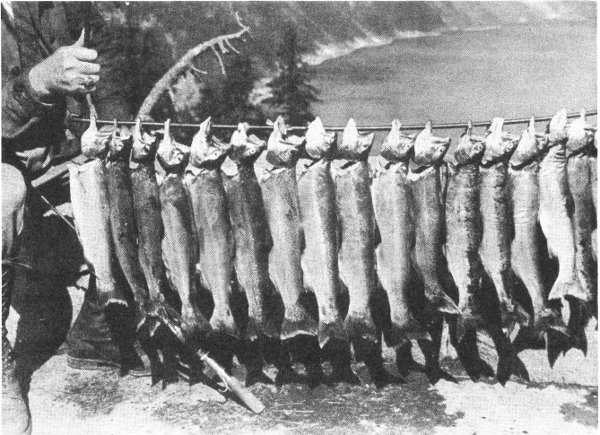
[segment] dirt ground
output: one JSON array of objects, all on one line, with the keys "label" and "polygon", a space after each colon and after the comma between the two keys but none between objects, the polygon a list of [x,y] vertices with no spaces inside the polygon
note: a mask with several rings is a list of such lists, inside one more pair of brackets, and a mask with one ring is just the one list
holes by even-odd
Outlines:
[{"label": "dirt ground", "polygon": [[[598,425],[597,376],[597,337],[594,320],[588,331],[589,349],[587,357],[575,349],[560,358],[552,371],[548,366],[544,351],[526,351],[519,354],[529,370],[532,382],[528,385],[510,380],[505,387],[493,382],[472,383],[449,357],[446,365],[459,381],[458,385],[444,380],[432,387],[423,374],[413,373],[405,385],[391,385],[379,391],[369,381],[369,376],[363,364],[353,366],[363,382],[361,386],[338,385],[334,387],[321,386],[312,390],[302,385],[288,385],[281,388],[259,385],[251,388],[266,406],[265,412],[258,416],[204,384],[190,385],[183,381],[163,389],[159,385],[151,386],[149,378],[120,377],[118,372],[91,372],[73,370],[67,367],[65,354],[54,356],[34,374],[29,395],[35,434],[197,434],[212,433],[321,434],[464,433],[494,433],[535,434],[596,433]],[[389,370],[393,373],[393,353],[387,348],[385,354]],[[75,308],[82,294],[71,291]],[[235,374],[243,380],[243,373],[240,368]],[[13,325],[17,317],[13,311],[10,321]],[[271,367],[267,373],[274,378],[275,370]]]}]

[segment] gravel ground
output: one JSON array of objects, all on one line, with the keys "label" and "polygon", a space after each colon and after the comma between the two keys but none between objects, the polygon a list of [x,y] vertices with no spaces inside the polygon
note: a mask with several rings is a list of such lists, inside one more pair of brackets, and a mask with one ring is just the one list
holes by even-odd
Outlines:
[{"label": "gravel ground", "polygon": [[[529,369],[533,381],[528,385],[510,380],[504,388],[493,382],[472,383],[449,357],[446,366],[459,380],[458,385],[443,380],[431,387],[422,374],[412,373],[406,385],[392,385],[378,391],[371,383],[363,364],[353,366],[363,382],[361,386],[338,385],[334,387],[321,386],[312,390],[302,385],[290,385],[277,389],[273,386],[256,385],[252,389],[266,406],[266,412],[257,416],[204,384],[189,385],[183,381],[163,388],[159,385],[151,386],[149,378],[120,377],[118,372],[90,372],[73,370],[67,367],[65,355],[56,355],[34,374],[29,395],[34,422],[34,434],[186,434],[215,433],[354,434],[369,432],[374,434],[411,433],[494,433],[535,434],[596,433],[598,424],[597,379],[597,332],[593,323],[588,332],[590,347],[587,358],[579,351],[571,351],[559,360],[554,370],[548,369],[544,351],[526,351],[520,355]],[[389,349],[384,352],[390,371],[394,372],[392,354]],[[237,369],[236,376],[243,380],[243,369]],[[273,377],[276,371],[271,367],[267,373]]]}]

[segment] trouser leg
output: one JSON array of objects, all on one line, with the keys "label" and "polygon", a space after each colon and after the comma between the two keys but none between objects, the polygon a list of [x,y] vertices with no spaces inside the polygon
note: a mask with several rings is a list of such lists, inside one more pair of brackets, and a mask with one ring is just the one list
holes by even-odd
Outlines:
[{"label": "trouser leg", "polygon": [[3,190],[2,205],[2,258],[3,262],[2,273],[2,434],[26,434],[31,432],[31,420],[28,407],[16,375],[16,366],[13,351],[7,336],[6,322],[8,318],[14,285],[14,267],[10,264],[11,260],[15,261],[14,255],[17,249],[17,239],[23,227],[23,219],[25,206],[26,188],[21,174],[15,167],[2,163],[2,186]]}]

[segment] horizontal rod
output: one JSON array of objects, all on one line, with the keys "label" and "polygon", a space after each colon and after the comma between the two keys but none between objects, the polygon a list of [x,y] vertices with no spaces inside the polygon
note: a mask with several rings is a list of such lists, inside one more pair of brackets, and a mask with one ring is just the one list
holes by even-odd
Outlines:
[{"label": "horizontal rod", "polygon": [[[468,123],[442,123],[431,125],[435,129],[451,129],[466,128]],[[390,131],[390,125],[379,125],[377,126],[364,126],[358,127],[359,130],[368,131]],[[516,118],[504,120],[504,125],[527,124],[531,118]],[[230,130],[236,130],[238,125],[228,124],[212,124],[211,129]],[[171,128],[199,128],[199,124],[185,123],[171,123]],[[424,129],[425,125],[401,125],[401,130],[420,130]],[[274,127],[266,125],[251,125],[250,130],[265,130],[270,131]],[[74,116],[71,116],[69,120],[74,122],[89,123],[91,119]],[[490,125],[492,121],[477,121],[472,123],[473,127],[486,127]],[[165,123],[157,122],[143,122],[143,126],[162,127]],[[325,129],[329,131],[343,131],[345,126],[326,126]],[[535,118],[536,122],[547,122],[551,120],[553,115],[540,117]],[[295,126],[288,127],[288,131],[299,131],[306,130],[307,126]],[[135,121],[121,121],[117,120],[117,124],[130,126],[135,125]],[[113,124],[115,120],[95,120],[99,124]],[[586,111],[586,116],[597,116],[597,110]],[[580,116],[580,112],[575,112],[567,115],[568,118],[574,118]],[[595,130],[595,127],[591,127],[587,130]]]}]

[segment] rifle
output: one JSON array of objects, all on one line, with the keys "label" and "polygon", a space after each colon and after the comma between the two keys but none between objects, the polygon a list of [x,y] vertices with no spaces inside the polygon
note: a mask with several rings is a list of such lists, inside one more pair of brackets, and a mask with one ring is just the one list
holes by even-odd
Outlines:
[{"label": "rifle", "polygon": [[[181,327],[181,320],[179,314],[171,307],[163,303],[159,304],[155,304],[146,316],[155,319],[160,323],[167,327],[183,345],[189,348],[201,358],[221,379],[225,385],[225,391],[230,391],[245,405],[255,414],[259,414],[264,411],[265,407],[259,399],[236,379],[228,374],[220,365],[209,356],[207,352],[200,350],[191,349]],[[158,326],[154,329],[154,333]]]}]

